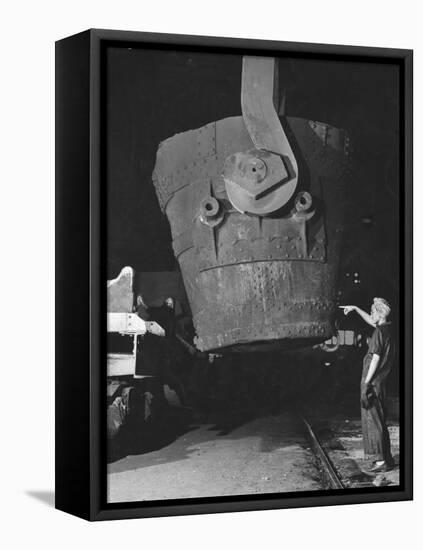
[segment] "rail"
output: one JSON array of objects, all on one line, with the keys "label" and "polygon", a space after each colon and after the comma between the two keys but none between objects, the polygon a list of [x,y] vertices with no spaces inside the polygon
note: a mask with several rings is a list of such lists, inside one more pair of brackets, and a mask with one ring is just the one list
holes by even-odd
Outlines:
[{"label": "rail", "polygon": [[331,462],[327,454],[323,448],[314,431],[312,427],[308,421],[301,415],[299,415],[301,420],[305,427],[309,437],[312,447],[313,451],[317,457],[326,475],[332,490],[333,489],[343,489],[345,488],[341,480]]}]

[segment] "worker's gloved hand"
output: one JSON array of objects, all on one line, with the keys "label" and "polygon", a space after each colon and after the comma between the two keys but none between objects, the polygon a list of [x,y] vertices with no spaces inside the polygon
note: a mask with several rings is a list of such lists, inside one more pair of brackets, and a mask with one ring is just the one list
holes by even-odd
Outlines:
[{"label": "worker's gloved hand", "polygon": [[366,409],[368,409],[371,405],[371,401],[372,403],[374,393],[373,386],[369,383],[363,383],[361,386],[361,406]]}]

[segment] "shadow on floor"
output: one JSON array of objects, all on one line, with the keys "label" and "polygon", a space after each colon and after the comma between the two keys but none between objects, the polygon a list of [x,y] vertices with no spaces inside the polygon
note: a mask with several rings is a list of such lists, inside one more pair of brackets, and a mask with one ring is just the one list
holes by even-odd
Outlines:
[{"label": "shadow on floor", "polygon": [[161,450],[175,441],[180,437],[193,429],[190,425],[189,418],[176,413],[173,417],[164,418],[165,421],[160,424],[145,425],[141,429],[137,429],[132,426],[125,426],[114,440],[108,441],[107,462],[111,464],[125,457],[133,455],[141,455]]},{"label": "shadow on floor", "polygon": [[38,491],[28,490],[30,491],[26,491],[26,495],[27,495],[37,500],[50,507],[54,507],[55,503],[55,492],[53,491]]}]

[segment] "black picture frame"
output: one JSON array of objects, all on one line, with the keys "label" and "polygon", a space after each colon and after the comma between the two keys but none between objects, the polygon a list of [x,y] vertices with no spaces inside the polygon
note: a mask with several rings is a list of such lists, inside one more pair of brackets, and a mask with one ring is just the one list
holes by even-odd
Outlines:
[{"label": "black picture frame", "polygon": [[[56,42],[56,508],[88,520],[99,520],[285,508],[408,500],[412,499],[412,190],[412,79],[413,55],[411,50],[283,42],[92,29]],[[104,211],[105,193],[101,183],[104,166],[103,136],[105,116],[104,55],[106,47],[117,44],[132,47],[175,49],[181,48],[213,52],[259,55],[286,54],[314,59],[337,59],[345,62],[394,63],[400,67],[401,93],[401,183],[403,191],[401,203],[401,286],[403,295],[401,317],[401,363],[403,370],[400,394],[407,397],[401,400],[401,484],[396,488],[354,489],[343,491],[211,498],[120,504],[107,504],[105,490],[106,476],[104,399],[106,382],[102,365],[105,350],[106,296],[104,290],[105,270],[106,224]]]}]

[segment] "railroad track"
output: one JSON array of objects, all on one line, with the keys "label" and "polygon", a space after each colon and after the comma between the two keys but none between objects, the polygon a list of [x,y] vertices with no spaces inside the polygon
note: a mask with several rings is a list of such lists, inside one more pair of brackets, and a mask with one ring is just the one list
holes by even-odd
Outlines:
[{"label": "railroad track", "polygon": [[307,420],[307,419],[300,414],[299,416],[306,429],[307,434],[313,451],[317,458],[320,464],[331,489],[343,489],[345,488],[328,455],[325,451],[315,433],[311,425]]}]

